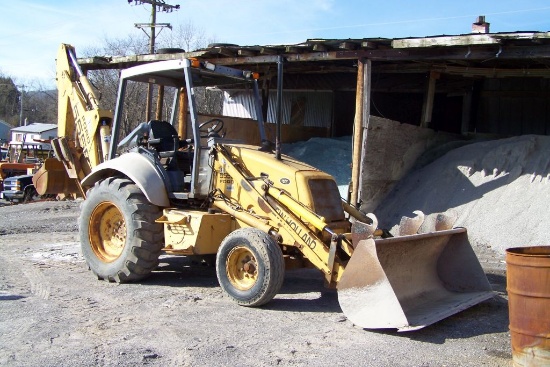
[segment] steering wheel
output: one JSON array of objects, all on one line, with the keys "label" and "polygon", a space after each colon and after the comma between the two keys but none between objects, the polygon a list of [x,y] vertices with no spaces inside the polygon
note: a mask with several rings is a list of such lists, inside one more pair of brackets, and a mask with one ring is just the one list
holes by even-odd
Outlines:
[{"label": "steering wheel", "polygon": [[201,133],[200,137],[205,138],[209,137],[213,135],[218,136],[221,131],[223,128],[224,124],[223,120],[222,120],[218,118],[214,118],[201,123],[198,127],[200,133]]}]

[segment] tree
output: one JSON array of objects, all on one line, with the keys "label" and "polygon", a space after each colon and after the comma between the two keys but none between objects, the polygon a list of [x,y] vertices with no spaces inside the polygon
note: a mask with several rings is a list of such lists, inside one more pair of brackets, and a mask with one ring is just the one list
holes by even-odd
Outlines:
[{"label": "tree", "polygon": [[[149,52],[149,39],[140,31],[137,35],[130,35],[124,38],[105,38],[103,46],[83,49],[81,53],[77,51],[77,56],[82,57],[105,55],[127,56],[134,54],[145,54]],[[147,88],[143,83],[135,83],[129,82],[126,89],[123,120],[121,128],[123,135],[131,131],[140,122],[145,121],[145,111]],[[167,47],[182,47],[186,50],[201,48],[206,46],[207,38],[204,31],[190,22],[175,26],[175,31],[163,33],[161,37],[157,38],[157,49]],[[101,108],[115,110],[119,79],[119,70],[106,69],[89,71],[87,75],[92,85],[96,90]],[[175,92],[173,88],[165,89],[164,100],[164,111],[162,116],[166,116]],[[156,88],[152,99],[156,100]]]},{"label": "tree", "polygon": [[173,28],[172,32],[169,32],[161,34],[158,39],[158,49],[162,47],[181,48],[188,52],[194,51],[206,47],[208,43],[204,29],[198,27],[190,21],[185,22],[187,23],[179,24]]},{"label": "tree", "polygon": [[[102,55],[108,55],[125,56],[135,54],[143,54],[148,53],[148,41],[145,35],[136,36],[131,34],[125,38],[118,38],[104,39],[104,47],[86,48],[80,53],[76,52],[78,57],[86,57]],[[114,110],[116,105],[119,80],[119,70],[108,69],[88,71],[87,76],[94,88],[101,108]],[[135,83],[128,83],[126,91],[126,97],[124,107],[124,118],[121,128],[123,136],[133,129],[138,123],[145,120],[145,105],[147,92],[147,88],[143,85],[139,85]]]},{"label": "tree", "polygon": [[26,120],[30,123],[36,122],[41,123],[57,123],[57,92],[44,86],[43,82],[30,80],[27,83],[21,91],[21,96],[23,99],[23,112],[21,116],[23,119],[22,124]]},{"label": "tree", "polygon": [[20,106],[20,102],[21,94],[18,89],[12,78],[4,75],[0,73],[0,119],[12,125],[13,126],[17,126],[19,121]]},{"label": "tree", "polygon": [[27,119],[29,122],[50,123],[57,123],[57,93],[53,90],[46,90],[41,88],[40,89],[24,92],[24,98],[23,117]]}]

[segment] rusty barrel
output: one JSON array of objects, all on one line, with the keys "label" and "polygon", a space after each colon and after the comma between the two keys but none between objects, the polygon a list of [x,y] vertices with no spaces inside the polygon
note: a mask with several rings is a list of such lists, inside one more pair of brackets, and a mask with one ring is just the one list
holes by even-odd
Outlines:
[{"label": "rusty barrel", "polygon": [[510,329],[512,349],[513,365],[517,367],[535,367],[550,366],[550,246],[537,246],[533,247],[523,247],[506,249],[507,277],[507,288],[509,299],[509,307]]}]

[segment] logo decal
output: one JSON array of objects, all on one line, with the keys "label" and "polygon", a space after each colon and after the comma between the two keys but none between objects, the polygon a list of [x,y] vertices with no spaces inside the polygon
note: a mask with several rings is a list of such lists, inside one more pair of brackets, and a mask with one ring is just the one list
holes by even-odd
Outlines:
[{"label": "logo decal", "polygon": [[290,184],[290,180],[287,178],[281,178],[280,181],[280,183],[286,185]]}]

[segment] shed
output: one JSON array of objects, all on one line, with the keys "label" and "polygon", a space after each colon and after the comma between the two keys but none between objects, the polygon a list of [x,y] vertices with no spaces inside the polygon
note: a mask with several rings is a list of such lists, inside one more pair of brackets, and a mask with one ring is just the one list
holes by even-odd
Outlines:
[{"label": "shed", "polygon": [[[471,34],[434,36],[418,38],[311,39],[296,45],[243,46],[226,44],[214,44],[202,50],[187,53],[101,57],[78,59],[84,70],[119,69],[153,61],[194,57],[220,64],[250,69],[261,73],[263,99],[268,102],[276,86],[278,57],[284,57],[284,86],[288,109],[286,123],[301,126],[313,135],[339,136],[353,135],[353,166],[350,201],[366,210],[373,210],[397,181],[409,171],[419,156],[450,141],[478,138],[497,138],[527,134],[550,135],[550,32],[521,32],[488,33],[488,25],[475,22]],[[327,126],[314,126],[322,130],[311,130],[305,110],[311,104],[319,103],[326,107],[322,114],[329,115]],[[268,121],[270,106],[263,112]]]}]

